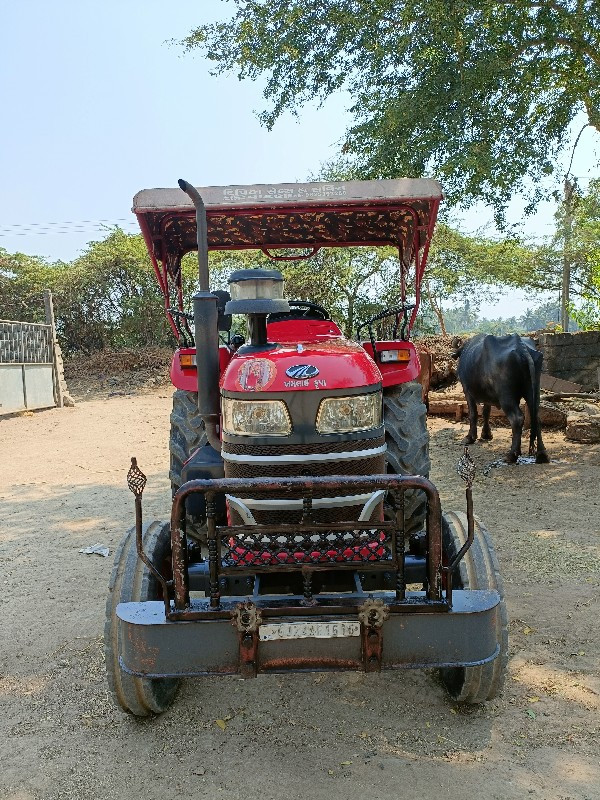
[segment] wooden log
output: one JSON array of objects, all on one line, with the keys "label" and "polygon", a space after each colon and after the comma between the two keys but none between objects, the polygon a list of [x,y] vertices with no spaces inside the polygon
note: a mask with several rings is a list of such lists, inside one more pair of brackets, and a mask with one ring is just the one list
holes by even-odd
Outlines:
[{"label": "wooden log", "polygon": [[[453,416],[457,422],[468,416],[468,407],[465,399],[450,398],[441,400],[435,400],[430,398],[428,413],[432,415]],[[542,426],[565,428],[567,420],[566,413],[561,409],[545,401],[540,401],[539,416]],[[490,418],[502,421],[509,424],[502,410],[492,406],[490,413]],[[524,401],[521,405],[525,417],[524,428],[528,428],[530,424],[529,414]],[[478,403],[478,418],[482,417],[482,405]]]},{"label": "wooden log", "polygon": [[419,358],[421,367],[418,379],[422,386],[422,400],[426,407],[429,408],[429,396],[433,366],[433,356],[428,350],[424,349],[419,352]]},{"label": "wooden log", "polygon": [[554,393],[575,392],[583,392],[583,386],[574,382],[554,377],[546,373],[542,373],[540,383],[541,389]]}]

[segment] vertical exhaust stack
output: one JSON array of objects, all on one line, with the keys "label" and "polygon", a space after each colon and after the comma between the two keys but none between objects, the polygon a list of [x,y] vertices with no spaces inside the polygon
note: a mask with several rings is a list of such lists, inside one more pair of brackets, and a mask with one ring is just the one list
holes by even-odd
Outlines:
[{"label": "vertical exhaust stack", "polygon": [[180,187],[193,201],[196,212],[199,278],[199,290],[193,297],[196,355],[198,386],[198,404],[199,412],[204,424],[209,444],[218,452],[222,451],[219,431],[220,409],[219,394],[219,354],[217,297],[210,292],[209,281],[206,209],[201,196],[194,186],[181,179],[177,182]]}]

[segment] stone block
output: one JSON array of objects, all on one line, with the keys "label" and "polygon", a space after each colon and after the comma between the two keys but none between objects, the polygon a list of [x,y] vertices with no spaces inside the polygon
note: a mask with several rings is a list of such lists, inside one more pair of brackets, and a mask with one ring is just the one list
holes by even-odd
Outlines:
[{"label": "stone block", "polygon": [[600,416],[596,415],[592,416],[586,413],[570,412],[567,416],[567,425],[565,431],[565,437],[570,440],[585,443],[595,443],[600,442]]}]

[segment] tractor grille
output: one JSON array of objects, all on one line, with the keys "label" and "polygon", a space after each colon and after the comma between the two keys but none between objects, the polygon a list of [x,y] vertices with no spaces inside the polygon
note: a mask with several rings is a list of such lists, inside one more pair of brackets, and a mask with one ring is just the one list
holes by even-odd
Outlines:
[{"label": "tractor grille", "polygon": [[232,462],[227,461],[226,453],[223,453],[225,460],[225,477],[230,478],[286,477],[310,477],[336,475],[363,475],[380,474],[385,472],[385,454],[364,458],[356,458],[339,461],[303,462],[304,461],[267,464],[259,462],[257,464]]},{"label": "tractor grille", "polygon": [[[313,509],[313,519],[320,523],[335,523],[358,519],[362,508],[361,504],[354,506],[347,506],[340,508],[331,508]],[[252,513],[258,523],[266,525],[291,524],[300,524],[302,516],[302,510],[280,510],[268,511],[253,509]],[[370,521],[378,521],[380,518],[380,508],[378,507],[372,515]],[[233,512],[236,517],[238,516]]]},{"label": "tractor grille", "polygon": [[[381,474],[385,472],[385,454],[360,458],[311,462],[302,461],[301,455],[323,452],[354,452],[376,448],[384,444],[384,438],[380,439],[311,445],[288,446],[282,454],[282,448],[257,447],[254,451],[251,446],[227,444],[223,451],[225,462],[225,477],[243,479],[269,477],[279,478],[294,477],[326,477],[332,475],[345,475],[349,476]],[[253,516],[259,524],[298,524],[303,516],[300,509],[284,509],[252,509]],[[355,505],[336,508],[313,508],[313,519],[318,522],[329,523],[357,520],[363,505]],[[234,447],[240,455],[288,455],[297,454],[301,457],[296,462],[270,463],[258,462],[240,463],[227,460],[227,452],[234,452]],[[320,492],[319,497],[332,497],[339,496],[339,490],[333,489]],[[241,518],[232,510],[232,523],[242,524]],[[381,519],[381,507],[377,507],[371,519]],[[298,499],[302,494],[286,493],[286,498]],[[248,494],[240,493],[239,497],[243,500]],[[285,506],[284,498],[281,506]]]},{"label": "tractor grille", "polygon": [[376,437],[378,438],[346,441],[277,445],[252,445],[227,442],[223,442],[223,452],[242,455],[256,456],[305,455],[329,453],[351,452],[380,447],[385,443],[385,437]]}]

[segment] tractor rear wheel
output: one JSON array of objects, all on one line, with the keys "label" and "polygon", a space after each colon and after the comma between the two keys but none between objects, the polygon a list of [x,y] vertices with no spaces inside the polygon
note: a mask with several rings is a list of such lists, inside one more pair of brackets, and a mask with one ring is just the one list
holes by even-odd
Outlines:
[{"label": "tractor rear wheel", "polygon": [[170,470],[169,474],[173,495],[182,483],[181,473],[185,462],[196,448],[204,445],[207,441],[202,420],[198,410],[198,393],[177,389],[173,396],[173,408],[170,418],[171,425],[169,445],[170,455]]},{"label": "tractor rear wheel", "polygon": [[[426,407],[422,400],[422,386],[416,382],[410,382],[397,386],[384,388],[383,401],[385,432],[387,448],[386,457],[387,472],[402,475],[417,475],[428,477],[430,465]],[[421,490],[409,490],[404,493],[405,497],[404,504],[405,531],[406,537],[425,529],[426,511],[426,496]],[[397,510],[401,507],[401,492],[389,492],[388,503]]]},{"label": "tractor rear wheel", "polygon": [[[179,678],[142,678],[131,675],[124,670],[119,661],[121,650],[121,633],[115,609],[119,603],[162,599],[161,585],[137,555],[135,528],[131,528],[117,549],[109,590],[109,596],[106,606],[106,619],[104,633],[105,654],[108,684],[114,699],[124,710],[137,716],[146,716],[160,713],[167,709],[173,701],[179,684]],[[154,521],[144,525],[142,530],[144,549],[152,563],[162,570],[170,561],[170,523]]]},{"label": "tractor rear wheel", "polygon": [[[498,563],[489,533],[476,518],[474,541],[453,574],[453,589],[494,590],[500,594],[500,603],[497,611],[496,634],[499,653],[493,661],[475,667],[456,667],[444,668],[440,671],[442,681],[452,698],[458,702],[474,704],[490,700],[497,696],[504,686],[508,659],[508,620]],[[450,512],[443,515],[443,530],[444,546],[450,561],[467,540],[467,515]]]}]

